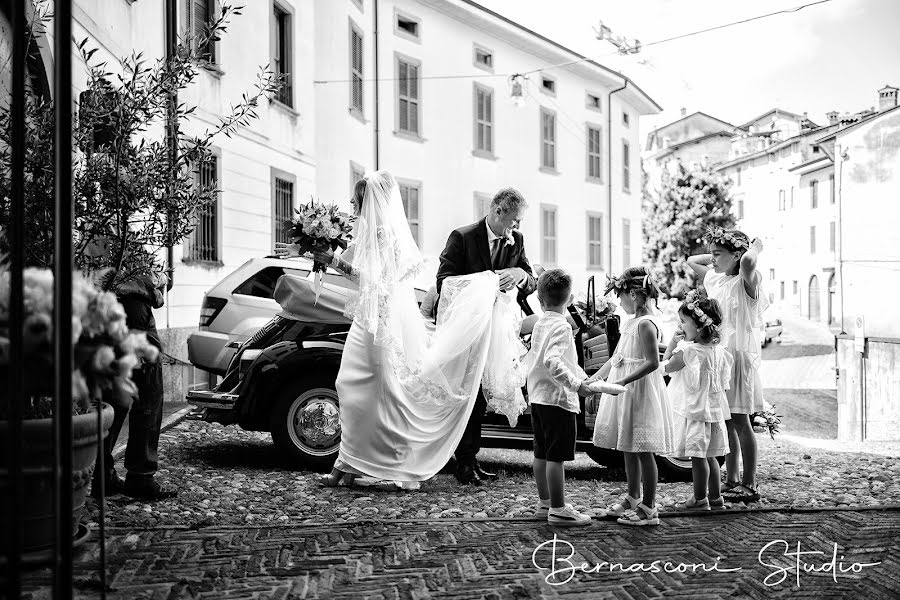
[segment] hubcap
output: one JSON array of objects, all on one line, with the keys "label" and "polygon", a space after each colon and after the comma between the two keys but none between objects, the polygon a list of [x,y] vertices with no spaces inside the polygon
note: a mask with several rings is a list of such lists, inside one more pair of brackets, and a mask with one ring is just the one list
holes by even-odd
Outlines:
[{"label": "hubcap", "polygon": [[341,431],[337,395],[334,390],[325,388],[316,388],[305,392],[293,402],[288,413],[288,430],[292,442],[303,451],[309,454],[322,456],[333,453],[337,448],[340,438]]}]

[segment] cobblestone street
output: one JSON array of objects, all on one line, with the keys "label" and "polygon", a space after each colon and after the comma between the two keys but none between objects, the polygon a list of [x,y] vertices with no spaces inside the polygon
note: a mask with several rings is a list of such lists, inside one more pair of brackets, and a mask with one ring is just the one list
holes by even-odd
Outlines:
[{"label": "cobblestone street", "polygon": [[[900,564],[900,510],[810,512],[762,511],[701,516],[667,516],[657,529],[628,528],[606,520],[578,530],[561,530],[535,520],[393,520],[301,526],[162,528],[145,531],[113,529],[109,540],[111,597],[134,599],[226,598],[259,599],[308,598],[402,598],[489,599],[557,597],[578,598],[865,598],[869,600],[896,598],[900,592],[896,574]],[[92,542],[81,552],[76,565],[79,598],[97,597],[90,583],[98,567],[97,546]],[[803,556],[804,564],[822,569],[836,554],[838,573],[801,571],[797,586],[796,558],[785,558],[785,544],[765,545],[783,539],[792,551],[822,552]],[[24,596],[30,600],[48,597],[36,590]],[[585,564],[583,572],[564,571],[568,566]],[[28,584],[48,583],[44,577],[33,576]],[[559,572],[557,580],[550,577],[551,564]],[[852,563],[874,564],[851,570]]]}]

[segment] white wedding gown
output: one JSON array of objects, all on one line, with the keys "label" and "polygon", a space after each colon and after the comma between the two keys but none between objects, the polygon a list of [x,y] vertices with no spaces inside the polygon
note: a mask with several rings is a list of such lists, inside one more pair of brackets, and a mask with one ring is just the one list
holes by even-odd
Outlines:
[{"label": "white wedding gown", "polygon": [[436,474],[448,461],[463,434],[483,378],[490,350],[500,363],[489,370],[484,384],[490,404],[509,416],[524,411],[525,403],[517,389],[525,383],[519,360],[525,349],[518,340],[517,304],[499,293],[499,276],[490,271],[443,281],[437,327],[429,328],[417,307],[412,279],[423,266],[423,258],[409,230],[398,187],[392,175],[383,171],[365,175],[366,189],[352,244],[341,257],[353,266],[351,277],[358,282],[359,292],[347,301],[345,315],[353,319],[343,352],[337,384],[342,432],[336,469],[412,487]]},{"label": "white wedding gown", "polygon": [[[521,356],[514,346],[497,350],[491,346],[492,338],[508,339],[511,333],[517,343],[518,322],[513,311],[519,309],[502,294],[498,297],[498,277],[493,272],[445,279],[440,312],[442,317],[422,354],[425,363],[432,356],[448,356],[446,345],[460,349],[455,358],[439,366],[424,367],[423,372],[435,367],[441,374],[460,379],[459,394],[448,396],[421,379],[421,371],[411,375],[395,361],[404,361],[395,350],[375,343],[374,336],[355,320],[347,337],[337,382],[342,430],[340,449],[335,467],[343,471],[395,482],[402,487],[431,478],[448,462],[462,436],[483,378],[490,349],[492,356],[491,365],[514,363],[505,358],[518,360]],[[527,407],[521,394],[525,373],[515,367],[507,369],[490,369],[498,383],[490,387],[485,379],[487,395],[494,409],[518,416]]]}]

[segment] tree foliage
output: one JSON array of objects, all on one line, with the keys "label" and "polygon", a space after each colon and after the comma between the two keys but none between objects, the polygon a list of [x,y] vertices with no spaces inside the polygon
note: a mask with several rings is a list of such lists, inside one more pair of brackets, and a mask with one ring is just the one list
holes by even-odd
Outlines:
[{"label": "tree foliage", "polygon": [[[172,59],[148,59],[138,52],[121,59],[115,69],[93,60],[97,49],[89,47],[87,38],[76,45],[88,70],[87,91],[80,96],[73,132],[73,211],[73,245],[76,269],[87,273],[110,269],[114,276],[104,282],[107,290],[133,278],[163,269],[159,250],[179,243],[195,229],[198,210],[216,199],[215,185],[199,183],[195,174],[212,161],[212,144],[217,135],[229,136],[258,117],[256,110],[260,100],[271,96],[282,84],[268,66],[261,66],[254,84],[218,123],[193,137],[180,129],[197,108],[175,101],[179,93],[188,88],[209,65],[205,61],[207,43],[221,38],[231,17],[241,15],[241,8],[224,4],[199,39],[182,38]],[[54,111],[52,101],[29,94],[26,105],[25,209],[26,215],[26,266],[49,267],[53,261],[53,185]],[[8,227],[11,190],[11,134],[9,105],[0,107],[0,231]],[[43,28],[40,22],[29,27],[29,43],[35,43]],[[170,110],[175,116],[170,138],[165,137]],[[177,152],[171,153],[167,139],[177,140]],[[35,11],[43,21],[49,19],[49,11]],[[0,252],[7,251],[5,237],[0,235]]]},{"label": "tree foliage", "polygon": [[687,262],[688,256],[707,252],[701,238],[707,226],[734,227],[735,219],[732,213],[732,201],[729,189],[732,182],[708,168],[690,171],[679,163],[672,173],[667,169],[662,169],[661,187],[658,194],[650,191],[645,178],[642,227],[644,239],[644,259],[649,265],[663,292],[671,297],[681,298],[698,284]]}]

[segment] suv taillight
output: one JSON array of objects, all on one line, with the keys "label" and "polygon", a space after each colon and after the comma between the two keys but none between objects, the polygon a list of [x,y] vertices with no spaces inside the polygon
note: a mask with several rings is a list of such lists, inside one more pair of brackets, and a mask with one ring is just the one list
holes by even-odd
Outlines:
[{"label": "suv taillight", "polygon": [[201,307],[199,325],[201,328],[209,326],[226,304],[227,300],[220,298],[205,296]]}]

